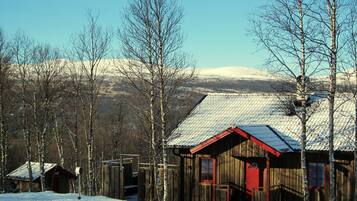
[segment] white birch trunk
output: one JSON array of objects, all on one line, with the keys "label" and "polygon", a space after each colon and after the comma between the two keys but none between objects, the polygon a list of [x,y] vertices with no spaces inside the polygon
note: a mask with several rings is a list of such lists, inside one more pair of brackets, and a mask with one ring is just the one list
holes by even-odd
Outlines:
[{"label": "white birch trunk", "polygon": [[300,30],[301,52],[301,60],[300,64],[301,80],[301,92],[299,92],[302,98],[302,104],[301,125],[301,167],[303,174],[303,181],[302,179],[303,185],[303,200],[305,201],[309,201],[309,195],[307,171],[306,154],[306,136],[307,132],[306,128],[307,120],[307,110],[306,99],[307,101],[306,93],[307,91],[306,86],[305,57],[305,42],[304,21],[303,5],[302,0],[298,0],[298,4],[300,23]]},{"label": "white birch trunk", "polygon": [[335,201],[336,199],[335,173],[335,166],[334,161],[335,163],[334,152],[334,115],[335,103],[336,81],[336,70],[337,60],[336,37],[336,0],[331,0],[333,1],[328,0],[328,5],[330,21],[330,34],[331,44],[330,51],[330,64],[329,87],[329,117],[328,115],[329,123],[328,129],[329,131],[329,156],[330,170],[329,174],[330,178],[330,192],[329,201]]},{"label": "white birch trunk", "polygon": [[95,186],[94,175],[94,160],[93,156],[94,136],[94,108],[95,102],[94,98],[95,90],[94,84],[95,86],[94,74],[94,70],[95,66],[91,65],[90,74],[90,78],[89,82],[90,86],[90,91],[89,120],[89,129],[87,142],[88,166],[88,191],[89,195],[94,195],[95,193],[94,184]]},{"label": "white birch trunk", "polygon": [[[355,131],[354,147],[355,145],[354,152],[354,178],[355,182],[354,191],[354,201],[357,201],[357,181],[356,183],[357,175],[357,43],[356,39],[357,40],[354,30],[352,30],[352,45],[353,51],[352,49],[354,59],[354,63],[355,69],[354,68],[355,74],[355,78],[354,93],[355,111],[355,120],[354,124],[355,128],[354,133]],[[354,27],[353,25],[352,27]],[[353,21],[354,23],[354,20]]]},{"label": "white birch trunk", "polygon": [[58,156],[60,160],[60,164],[63,168],[64,167],[64,163],[65,161],[64,157],[63,144],[63,137],[61,133],[59,131],[58,126],[58,122],[56,116],[55,119],[55,127],[54,131],[56,142],[57,150],[58,152]]},{"label": "white birch trunk", "polygon": [[[167,159],[166,140],[166,114],[165,87],[164,72],[163,53],[163,47],[164,49],[163,44],[161,40],[159,40],[159,55],[160,53],[159,63],[160,89],[160,106],[161,126],[162,150],[163,171],[163,192],[162,201],[168,201],[168,163]],[[158,23],[158,30],[162,31],[161,30],[160,23]]]},{"label": "white birch trunk", "polygon": [[357,181],[356,183],[357,175],[357,56],[356,54],[355,69],[355,76],[354,97],[355,111],[354,132],[355,132],[354,141],[354,177],[355,182],[354,187],[354,200],[357,201]]},{"label": "white birch trunk", "polygon": [[25,141],[26,151],[26,156],[27,164],[29,179],[29,187],[28,191],[31,192],[32,190],[32,179],[33,181],[32,174],[32,169],[31,162],[32,158],[31,141],[31,134],[28,130],[27,128],[26,111],[27,106],[25,100],[25,86],[26,88],[25,80],[24,71],[22,72],[23,74],[21,79],[22,86],[21,86],[22,106],[22,133]]},{"label": "white birch trunk", "polygon": [[[0,191],[3,192],[4,192],[5,188],[5,171],[6,167],[5,156],[6,152],[5,143],[5,131],[4,127],[5,121],[5,115],[3,97],[3,88],[4,90],[3,84],[3,80],[0,80],[0,138],[1,164],[0,169],[1,167],[0,173],[1,187]],[[2,64],[0,64],[0,79],[4,79],[3,78],[2,72],[3,74]]]}]

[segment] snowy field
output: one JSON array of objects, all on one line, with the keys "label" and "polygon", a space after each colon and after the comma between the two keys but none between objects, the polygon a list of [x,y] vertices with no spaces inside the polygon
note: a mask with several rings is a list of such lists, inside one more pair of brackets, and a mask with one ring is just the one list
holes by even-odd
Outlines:
[{"label": "snowy field", "polygon": [[[59,194],[52,192],[47,191],[49,192],[28,193],[16,193],[0,194],[0,201],[74,201],[78,200],[78,195],[76,194]],[[118,201],[117,199],[113,199],[102,196],[82,196],[80,201]],[[126,200],[128,201],[135,201],[137,200],[135,196],[132,197],[128,199]]]}]

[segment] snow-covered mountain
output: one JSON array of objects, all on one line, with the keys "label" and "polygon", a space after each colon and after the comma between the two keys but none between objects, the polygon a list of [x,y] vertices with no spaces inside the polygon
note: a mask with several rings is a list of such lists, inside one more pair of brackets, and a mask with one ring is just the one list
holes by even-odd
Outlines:
[{"label": "snow-covered mountain", "polygon": [[[217,80],[215,79],[244,80],[265,80],[269,81],[276,80],[280,80],[281,78],[276,76],[269,72],[265,69],[261,69],[253,67],[233,66],[226,66],[222,67],[196,67],[195,70],[197,78],[202,79],[212,79]],[[129,64],[130,61],[123,59],[103,59],[100,64],[100,69],[105,70],[97,73],[103,73],[107,76],[111,77],[115,77],[120,76],[118,69],[119,67],[122,68]],[[76,66],[80,66],[80,62],[75,62],[74,65]],[[186,72],[191,72],[192,68],[188,68]]]},{"label": "snow-covered mountain", "polygon": [[229,79],[246,80],[271,80],[280,79],[267,71],[265,70],[252,67],[230,66],[226,67],[204,68],[197,68],[197,74],[199,78],[225,78]]}]

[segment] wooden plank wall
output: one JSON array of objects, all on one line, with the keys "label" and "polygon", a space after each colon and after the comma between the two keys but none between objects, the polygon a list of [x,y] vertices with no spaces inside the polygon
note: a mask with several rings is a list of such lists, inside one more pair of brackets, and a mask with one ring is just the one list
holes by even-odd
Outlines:
[{"label": "wooden plank wall", "polygon": [[[245,189],[244,161],[239,158],[248,157],[263,157],[267,155],[267,152],[249,140],[239,139],[235,138],[234,140],[226,138],[228,140],[223,140],[219,143],[213,145],[194,156],[188,154],[184,155],[184,170],[184,201],[202,201],[207,199],[207,192],[202,193],[209,187],[202,187],[199,181],[199,157],[215,156],[217,160],[217,184],[222,184],[233,183],[239,189]],[[279,158],[270,155],[271,160],[270,177],[270,186],[274,192],[270,194],[275,198],[279,197],[279,200],[302,200],[302,171],[300,167],[300,153],[293,153],[291,154],[283,154]],[[353,161],[345,159],[339,160],[336,165],[337,201],[352,201],[354,181],[353,169],[354,169]],[[323,189],[312,192],[312,201],[319,201],[328,200],[328,192]],[[323,157],[319,154],[315,153],[308,157],[308,162],[321,162],[325,163],[327,168],[329,167],[325,156]],[[281,195],[277,194],[278,188],[282,193]],[[343,154],[342,158],[346,157]]]},{"label": "wooden plank wall", "polygon": [[353,192],[354,180],[354,166],[352,162],[352,161],[339,160],[336,164],[336,181],[337,193],[336,191],[338,201],[348,201],[352,200],[354,191]]},{"label": "wooden plank wall", "polygon": [[121,171],[125,171],[120,169],[119,165],[112,165],[106,164],[102,166],[102,195],[105,196],[118,199],[121,199],[125,197],[124,192],[124,176],[121,176]]},{"label": "wooden plank wall", "polygon": [[191,155],[182,155],[184,158],[184,165],[183,186],[184,190],[183,191],[183,199],[186,201],[190,200],[190,196],[192,195],[193,188],[195,188],[195,185],[191,185],[192,179],[193,170],[192,172],[193,165],[192,167],[193,161],[192,163]]},{"label": "wooden plank wall", "polygon": [[[152,189],[153,184],[152,177],[152,169],[149,164],[145,163],[141,163],[139,168],[138,189],[138,200],[141,201],[149,201],[154,200],[152,196],[157,196],[155,191],[153,194]],[[178,201],[179,193],[179,187],[178,166],[176,165],[169,165],[168,168],[168,196],[169,196],[168,200],[173,201]],[[159,164],[159,179],[157,184],[155,185],[161,189],[162,189],[163,185],[163,173],[164,173],[162,164]]]}]

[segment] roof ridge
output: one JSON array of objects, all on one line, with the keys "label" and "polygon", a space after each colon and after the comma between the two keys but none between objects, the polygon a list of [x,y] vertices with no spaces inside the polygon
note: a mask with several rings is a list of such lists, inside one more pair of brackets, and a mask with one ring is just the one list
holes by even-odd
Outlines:
[{"label": "roof ridge", "polygon": [[[245,92],[242,93],[238,92],[206,92],[208,93],[204,93],[204,95],[213,95],[222,96],[226,95],[239,96],[269,96],[286,95],[293,95],[296,93],[290,92],[251,92],[253,93]],[[338,96],[347,95],[352,95],[352,93],[344,92],[339,92],[335,94]],[[323,92],[325,91],[315,91],[310,94],[316,93]]]},{"label": "roof ridge", "polygon": [[238,92],[231,93],[227,93],[221,92],[223,93],[217,92],[210,92],[205,94],[208,94],[206,95],[213,96],[275,96],[284,94],[285,95],[291,95],[291,93],[273,93],[275,92],[267,93],[237,93]]}]

